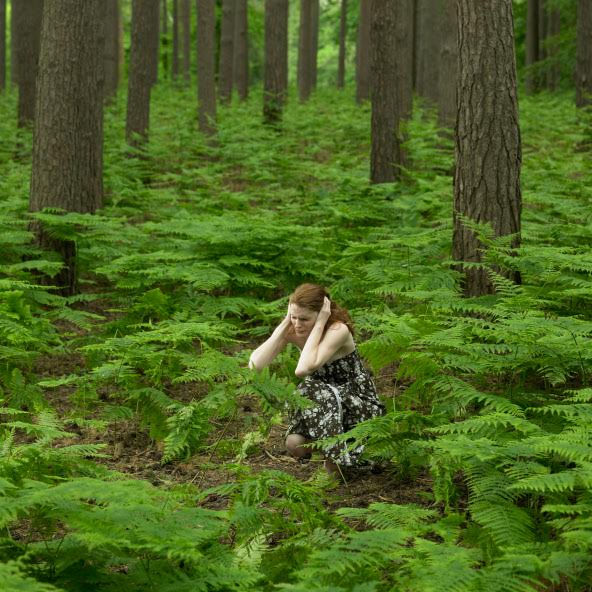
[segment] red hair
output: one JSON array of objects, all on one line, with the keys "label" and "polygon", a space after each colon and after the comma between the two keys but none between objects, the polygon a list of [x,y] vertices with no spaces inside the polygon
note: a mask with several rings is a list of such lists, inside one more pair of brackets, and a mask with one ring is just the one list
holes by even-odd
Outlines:
[{"label": "red hair", "polygon": [[318,285],[306,283],[298,286],[290,297],[289,302],[318,313],[322,308],[325,296],[331,300],[331,303],[331,313],[325,327],[326,329],[336,322],[341,322],[347,326],[353,337],[354,330],[351,318],[347,310],[341,307],[330,299],[329,292],[323,287]]}]

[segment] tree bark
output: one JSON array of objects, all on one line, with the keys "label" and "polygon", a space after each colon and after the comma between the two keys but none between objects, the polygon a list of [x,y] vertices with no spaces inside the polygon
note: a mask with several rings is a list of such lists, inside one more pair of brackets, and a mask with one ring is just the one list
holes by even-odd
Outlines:
[{"label": "tree bark", "polygon": [[265,54],[264,77],[264,103],[263,112],[265,124],[275,124],[281,120],[284,105],[287,97],[288,77],[288,28],[289,0],[265,0]]},{"label": "tree bark", "polygon": [[310,54],[309,59],[311,67],[311,86],[312,90],[315,90],[317,85],[318,65],[319,25],[320,27],[320,5],[319,0],[312,0],[312,38],[310,46]]},{"label": "tree bark", "polygon": [[177,80],[179,73],[179,0],[173,0],[173,12],[172,35],[172,76],[173,80]]},{"label": "tree bark", "polygon": [[371,51],[370,34],[372,19],[372,4],[373,0],[360,0],[360,11],[358,23],[358,28],[356,52],[356,99],[359,104],[370,99],[371,61]]},{"label": "tree bark", "polygon": [[6,0],[0,0],[0,92],[5,90],[6,86]]},{"label": "tree bark", "polygon": [[416,47],[416,90],[419,95],[427,100],[433,106],[439,105],[439,73],[438,69],[441,39],[439,17],[440,19],[439,3],[432,0],[416,0]]},{"label": "tree bark", "polygon": [[198,89],[198,110],[199,128],[205,135],[212,135],[216,130],[216,98],[215,75],[215,28],[216,24],[215,13],[215,0],[197,0],[197,67]]},{"label": "tree bark", "polygon": [[576,106],[579,108],[585,108],[592,104],[592,2],[589,0],[578,0],[577,9],[577,53],[576,76]]},{"label": "tree bark", "polygon": [[[105,7],[102,0],[52,0],[45,3],[43,17],[35,126],[30,194],[30,211],[35,212],[47,207],[61,208],[69,211],[91,213],[102,206],[103,190],[103,54],[105,42],[103,28]],[[76,292],[75,243],[52,238],[35,224],[39,245],[57,250],[63,255],[65,267],[56,280],[67,294]]]},{"label": "tree bark", "polygon": [[[520,186],[521,150],[517,95],[512,9],[512,0],[459,0],[459,39],[458,116],[456,139],[456,164],[454,190],[454,213],[453,256],[456,261],[483,262],[483,245],[463,221],[463,217],[479,223],[489,223],[496,237],[513,235],[511,246],[518,247],[520,238],[521,192]],[[486,270],[476,268],[465,268],[464,294],[468,296],[478,296],[494,292],[494,286]],[[514,273],[509,276],[515,281],[520,282],[519,275]]]},{"label": "tree bark", "polygon": [[313,23],[314,9],[313,5],[315,0],[300,0],[300,17],[299,36],[298,57],[297,78],[300,102],[305,102],[309,99],[313,88],[312,83],[313,79],[312,66]]},{"label": "tree bark", "polygon": [[191,75],[191,5],[190,0],[181,0],[182,16],[183,42],[183,70],[184,80],[189,83]]},{"label": "tree bark", "polygon": [[453,129],[456,122],[456,99],[458,63],[458,28],[456,0],[440,0],[441,5],[440,16],[440,34],[441,42],[440,47],[438,88],[439,106],[439,125],[446,128]]},{"label": "tree bark", "polygon": [[528,0],[527,7],[527,20],[525,49],[526,81],[525,88],[526,94],[532,94],[538,90],[537,79],[534,66],[539,59],[539,0]]},{"label": "tree bark", "polygon": [[128,91],[126,133],[127,142],[132,146],[140,147],[147,141],[149,132],[151,87],[153,83],[154,65],[154,7],[158,8],[158,0],[132,0],[131,46],[128,82]]},{"label": "tree bark", "polygon": [[249,83],[249,59],[248,36],[248,4],[247,0],[237,0],[235,28],[234,55],[234,65],[233,69],[234,75],[234,84],[241,101],[248,99]]},{"label": "tree bark", "polygon": [[413,36],[414,4],[414,0],[398,0],[396,8],[395,38],[396,56],[395,60],[396,84],[398,113],[402,119],[407,120],[411,117],[412,112],[413,92],[413,47],[414,41]]},{"label": "tree bark", "polygon": [[400,116],[396,99],[396,53],[395,38],[397,11],[397,5],[391,0],[373,0],[373,14],[371,30],[372,76],[371,84],[372,92],[371,145],[371,183],[375,184],[379,183],[392,182],[399,178],[402,161],[402,152],[400,143],[399,124]]},{"label": "tree bark", "polygon": [[348,4],[346,0],[342,0],[341,3],[340,20],[339,43],[338,65],[337,80],[337,88],[343,89],[345,85],[345,72],[346,50],[347,15]]},{"label": "tree bark", "polygon": [[38,66],[43,5],[43,0],[19,0],[12,3],[12,9],[15,21],[15,37],[16,61],[15,65],[19,89],[18,114],[18,127],[24,127],[31,124],[34,120],[35,115],[36,85]]},{"label": "tree bark", "polygon": [[158,82],[158,74],[160,54],[160,0],[147,0],[146,4],[149,8],[150,18],[149,22],[150,26],[150,46],[147,48],[150,56],[150,83],[153,85]]},{"label": "tree bark", "polygon": [[229,104],[232,98],[234,55],[235,21],[236,18],[235,11],[236,0],[223,0],[222,5],[222,17],[221,26],[220,49],[218,87],[219,100],[223,104]]},{"label": "tree bark", "polygon": [[105,0],[105,48],[104,53],[105,77],[104,96],[108,100],[114,97],[117,93],[120,75],[120,40],[121,12],[119,0]]}]

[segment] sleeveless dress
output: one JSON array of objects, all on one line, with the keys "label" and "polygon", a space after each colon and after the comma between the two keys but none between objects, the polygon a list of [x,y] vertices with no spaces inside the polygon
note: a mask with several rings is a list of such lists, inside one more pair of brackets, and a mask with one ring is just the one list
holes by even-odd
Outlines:
[{"label": "sleeveless dress", "polygon": [[[300,393],[315,404],[310,408],[294,410],[289,417],[290,423],[287,434],[300,434],[310,440],[317,440],[346,432],[361,422],[383,414],[385,408],[379,401],[375,385],[369,372],[365,367],[356,348],[350,354],[326,364],[307,376],[298,386]],[[322,448],[325,456],[342,466],[355,467],[364,448],[361,444],[349,452],[345,444]]]}]

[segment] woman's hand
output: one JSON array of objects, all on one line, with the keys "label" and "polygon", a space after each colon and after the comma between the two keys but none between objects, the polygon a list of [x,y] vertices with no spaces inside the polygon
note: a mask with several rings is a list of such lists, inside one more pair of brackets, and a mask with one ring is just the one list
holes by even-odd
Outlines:
[{"label": "woman's hand", "polygon": [[323,305],[317,317],[316,324],[320,324],[320,325],[324,326],[330,317],[331,315],[331,302],[328,297],[325,296],[324,300]]}]

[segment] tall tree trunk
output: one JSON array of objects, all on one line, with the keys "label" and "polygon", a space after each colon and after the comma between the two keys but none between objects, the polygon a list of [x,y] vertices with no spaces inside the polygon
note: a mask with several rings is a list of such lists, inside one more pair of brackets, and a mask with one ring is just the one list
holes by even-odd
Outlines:
[{"label": "tall tree trunk", "polygon": [[234,75],[234,84],[241,100],[245,100],[248,98],[249,82],[249,59],[248,36],[248,4],[247,0],[237,0],[235,28],[234,55],[234,65],[233,69]]},{"label": "tall tree trunk", "polygon": [[210,135],[216,132],[216,99],[215,76],[215,28],[216,24],[215,11],[215,0],[197,0],[197,67],[198,89],[198,110],[199,128],[205,135]]},{"label": "tall tree trunk", "polygon": [[588,107],[592,102],[592,2],[589,0],[578,0],[577,9],[577,53],[576,76],[576,107],[581,108]]},{"label": "tall tree trunk", "polygon": [[[456,261],[479,262],[483,260],[483,245],[465,225],[462,218],[491,225],[495,236],[515,235],[511,245],[516,248],[519,244],[521,205],[520,173],[521,167],[521,148],[517,96],[512,7],[512,0],[459,0],[459,39],[458,118],[456,138],[456,164],[454,190],[454,213],[453,256]],[[487,272],[483,269],[469,268],[465,270],[464,292],[468,296],[478,296],[494,292],[494,286]],[[519,274],[511,274],[512,279],[519,282]]]},{"label": "tall tree trunk", "polygon": [[236,17],[235,10],[236,0],[223,0],[222,5],[222,13],[219,66],[218,91],[220,101],[223,105],[230,103],[232,95],[233,79],[234,54],[235,22]]},{"label": "tall tree trunk", "polygon": [[168,21],[169,17],[168,12],[168,0],[162,0],[162,5],[160,23],[160,42],[162,46],[162,60],[163,70],[165,78],[169,78],[169,62],[170,60],[169,55],[170,41],[168,33]]},{"label": "tall tree trunk", "polygon": [[173,80],[177,80],[179,73],[179,0],[173,0],[173,13],[172,36],[172,76]]},{"label": "tall tree trunk", "polygon": [[165,36],[168,35],[168,0],[162,0],[162,5],[161,28],[161,34]]},{"label": "tall tree trunk", "polygon": [[348,5],[347,0],[341,0],[340,22],[339,41],[338,67],[337,78],[337,88],[343,89],[345,85],[345,72],[346,50],[347,17],[347,11]]},{"label": "tall tree trunk", "polygon": [[104,54],[105,74],[104,97],[109,100],[117,94],[119,83],[120,73],[119,69],[120,43],[121,39],[120,34],[121,12],[119,0],[105,0],[105,47]]},{"label": "tall tree trunk", "polygon": [[440,3],[433,0],[417,0],[416,27],[416,91],[422,97],[428,100],[431,105],[435,106],[439,104],[439,73],[438,69],[441,39],[440,32]]},{"label": "tall tree trunk", "polygon": [[396,66],[395,27],[397,15],[397,5],[391,0],[373,0],[373,14],[371,30],[372,77],[371,85],[372,107],[371,130],[371,183],[392,182],[399,178],[402,161],[402,152],[400,143],[399,126],[400,116],[396,99]]},{"label": "tall tree trunk", "polygon": [[370,99],[371,61],[371,50],[370,35],[372,19],[372,4],[373,0],[360,0],[360,12],[358,22],[358,29],[356,51],[356,99],[359,104]]},{"label": "tall tree trunk", "polygon": [[414,43],[413,34],[414,29],[413,25],[414,17],[414,0],[398,0],[396,9],[395,38],[396,55],[395,60],[396,65],[395,69],[396,77],[397,103],[398,113],[402,119],[407,120],[411,117],[412,112],[413,90],[413,58],[414,54],[413,47]]},{"label": "tall tree trunk", "polygon": [[313,24],[314,9],[313,5],[315,0],[300,0],[300,17],[299,36],[298,57],[297,78],[300,101],[304,102],[308,100],[312,91],[312,82],[313,78],[312,67],[312,62]]},{"label": "tall tree trunk", "polygon": [[[102,206],[103,192],[103,53],[105,44],[103,30],[105,7],[102,0],[52,0],[45,3],[42,32],[30,194],[30,210],[34,212],[47,207],[61,208],[69,211],[91,213]],[[51,238],[38,225],[34,225],[39,245],[56,250],[63,255],[65,266],[56,281],[69,294],[76,292],[75,243]]]},{"label": "tall tree trunk", "polygon": [[439,0],[441,4],[440,17],[440,39],[439,82],[438,94],[439,98],[439,125],[446,128],[454,128],[456,120],[456,99],[458,62],[458,28],[456,0]]},{"label": "tall tree trunk", "polygon": [[320,7],[319,0],[312,0],[312,37],[310,45],[310,52],[309,61],[311,66],[310,70],[311,74],[311,87],[314,91],[317,85],[318,65],[319,25],[320,27]]},{"label": "tall tree trunk", "polygon": [[547,71],[547,88],[550,90],[556,90],[559,84],[561,72],[559,58],[559,37],[561,30],[561,13],[559,8],[549,8],[547,15],[547,54],[550,62]]},{"label": "tall tree trunk", "polygon": [[527,20],[525,50],[526,62],[526,79],[525,90],[527,94],[531,94],[537,91],[537,76],[534,67],[539,58],[539,0],[528,0],[527,7]]},{"label": "tall tree trunk", "polygon": [[150,83],[153,85],[157,83],[158,79],[158,74],[160,54],[160,0],[146,0],[150,11],[150,45],[148,49],[150,57]]},{"label": "tall tree trunk", "polygon": [[288,28],[289,0],[265,0],[265,54],[264,77],[264,104],[263,111],[265,124],[274,124],[280,121],[287,95],[288,77]]},{"label": "tall tree trunk", "polygon": [[132,0],[131,44],[129,69],[126,132],[126,137],[129,144],[133,146],[139,147],[148,140],[150,114],[150,99],[153,80],[154,56],[154,7],[158,8],[159,0]]},{"label": "tall tree trunk", "polygon": [[15,31],[16,67],[19,90],[18,115],[18,127],[25,127],[33,122],[35,114],[36,81],[37,77],[43,4],[43,0],[19,0],[11,4],[15,22]]},{"label": "tall tree trunk", "polygon": [[4,91],[6,87],[6,0],[0,0],[0,91]]},{"label": "tall tree trunk", "polygon": [[190,0],[181,0],[182,15],[183,43],[183,72],[185,82],[190,82],[191,73],[190,75],[191,67],[191,5]]},{"label": "tall tree trunk", "polygon": [[[538,0],[538,60],[541,61],[546,59],[546,50],[545,43],[548,35],[547,26],[547,15],[549,11],[549,8],[546,0]],[[539,84],[541,81],[541,77],[539,77]]]}]

